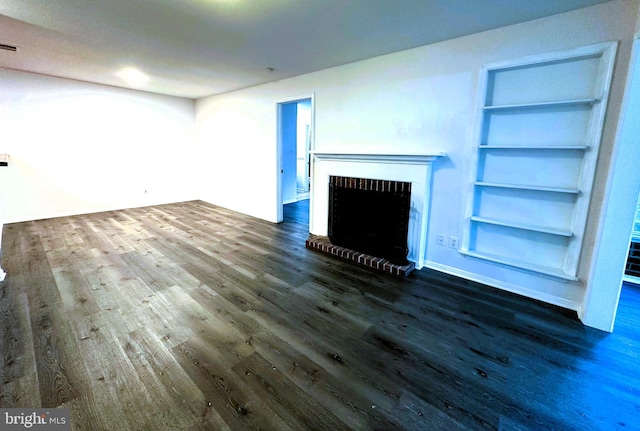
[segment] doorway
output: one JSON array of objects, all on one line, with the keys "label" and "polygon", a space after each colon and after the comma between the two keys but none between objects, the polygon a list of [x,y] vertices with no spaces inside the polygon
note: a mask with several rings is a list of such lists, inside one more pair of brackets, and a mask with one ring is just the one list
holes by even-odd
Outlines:
[{"label": "doorway", "polygon": [[311,152],[313,148],[314,126],[314,95],[310,95],[277,101],[278,161],[278,203],[278,222],[283,222],[283,205],[292,205],[300,202],[299,206],[309,208],[308,201],[310,197],[311,165]]}]

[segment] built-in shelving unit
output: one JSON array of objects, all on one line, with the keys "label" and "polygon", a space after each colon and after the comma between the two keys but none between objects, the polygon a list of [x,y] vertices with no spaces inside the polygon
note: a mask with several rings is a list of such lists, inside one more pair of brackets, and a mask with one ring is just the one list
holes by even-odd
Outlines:
[{"label": "built-in shelving unit", "polygon": [[583,237],[616,48],[615,42],[495,64],[483,69],[480,92],[481,96],[476,168],[472,178],[466,225],[461,252],[472,257],[532,272],[576,281],[578,260]]}]

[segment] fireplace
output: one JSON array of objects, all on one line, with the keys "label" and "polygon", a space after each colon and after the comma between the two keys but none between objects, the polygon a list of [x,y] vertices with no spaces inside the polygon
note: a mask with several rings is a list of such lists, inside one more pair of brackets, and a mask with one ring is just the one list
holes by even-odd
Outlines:
[{"label": "fireplace", "polygon": [[[315,151],[312,154],[312,173],[310,211],[310,235],[306,245],[321,251],[396,275],[407,275],[411,270],[423,268],[427,263],[426,256],[432,173],[432,165],[438,158],[446,156],[441,152],[433,152],[429,154],[394,154],[330,153]],[[407,240],[408,254],[406,258],[411,264],[403,266],[397,265],[391,267],[388,259],[380,258],[364,253],[356,252],[346,247],[335,246],[328,240],[330,176],[358,178],[370,178],[411,184],[408,214]]]},{"label": "fireplace", "polygon": [[406,265],[408,249],[407,242],[410,208],[411,183],[396,181],[335,176],[330,176],[329,187],[329,213],[328,236],[332,244],[377,257],[384,258],[397,265]]}]

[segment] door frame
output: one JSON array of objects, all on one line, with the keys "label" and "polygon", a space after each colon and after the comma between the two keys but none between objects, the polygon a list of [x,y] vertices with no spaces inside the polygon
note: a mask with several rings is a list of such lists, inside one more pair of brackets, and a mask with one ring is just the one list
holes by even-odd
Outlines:
[{"label": "door frame", "polygon": [[[276,112],[276,153],[277,157],[276,166],[277,167],[276,174],[276,199],[277,215],[276,219],[277,223],[283,222],[283,190],[282,192],[283,183],[282,179],[283,173],[282,115],[282,105],[295,102],[300,102],[306,100],[310,100],[311,109],[310,132],[310,141],[309,152],[312,153],[315,146],[315,93],[310,93],[305,95],[283,98],[275,100]],[[310,160],[311,166],[310,165],[311,174],[313,171],[313,164]]]}]

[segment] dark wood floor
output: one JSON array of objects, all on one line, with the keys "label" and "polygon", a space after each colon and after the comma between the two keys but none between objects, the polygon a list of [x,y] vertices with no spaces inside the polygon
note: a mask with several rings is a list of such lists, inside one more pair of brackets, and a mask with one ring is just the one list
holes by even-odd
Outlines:
[{"label": "dark wood floor", "polygon": [[73,430],[349,430],[478,430],[640,430],[640,291],[625,287],[615,333],[607,334],[582,326],[570,312],[428,270],[417,271],[404,280],[355,266],[304,248],[307,231],[304,211],[296,216],[295,206],[286,209],[285,223],[275,225],[200,202],[160,206],[16,224],[5,226],[2,264],[8,274],[1,287],[1,407],[70,407]]}]

